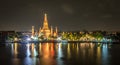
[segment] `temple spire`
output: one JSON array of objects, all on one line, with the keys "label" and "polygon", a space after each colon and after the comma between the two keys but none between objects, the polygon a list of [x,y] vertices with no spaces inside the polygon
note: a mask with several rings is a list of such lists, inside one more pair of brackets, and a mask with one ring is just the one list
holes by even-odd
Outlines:
[{"label": "temple spire", "polygon": [[44,17],[44,21],[48,22],[47,21],[47,14],[45,12]]},{"label": "temple spire", "polygon": [[44,29],[49,29],[48,25],[47,14],[45,12],[44,17],[43,28]]},{"label": "temple spire", "polygon": [[41,33],[43,33],[45,38],[48,38],[50,35],[50,30],[48,25],[47,14],[45,12],[44,17],[43,26],[41,30]]},{"label": "temple spire", "polygon": [[31,38],[33,38],[35,33],[34,30],[34,26],[32,26],[32,30],[31,31],[32,33]]},{"label": "temple spire", "polygon": [[51,31],[50,29],[51,33],[51,37],[53,33],[53,29],[51,25]]}]

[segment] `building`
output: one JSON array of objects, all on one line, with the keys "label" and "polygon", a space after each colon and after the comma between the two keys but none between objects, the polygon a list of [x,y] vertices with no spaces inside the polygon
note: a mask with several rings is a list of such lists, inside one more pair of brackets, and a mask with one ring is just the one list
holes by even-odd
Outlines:
[{"label": "building", "polygon": [[44,15],[44,20],[42,29],[40,30],[38,31],[40,31],[39,34],[42,33],[43,33],[44,37],[47,38],[52,34],[50,29],[49,28],[47,17],[47,14]]},{"label": "building", "polygon": [[33,38],[35,33],[34,34],[35,30],[34,32],[34,26],[32,26],[32,31],[31,35],[32,33],[31,38]]},{"label": "building", "polygon": [[41,37],[42,36],[46,39],[50,38],[49,39],[52,37],[57,37],[58,33],[58,30],[56,26],[55,31],[51,25],[51,28],[49,28],[48,19],[47,18],[47,14],[44,14],[44,19],[42,27],[41,26],[38,32],[35,32],[34,30],[34,26],[32,26],[32,33],[31,37],[33,37],[37,35],[34,33],[37,33],[38,37]]}]

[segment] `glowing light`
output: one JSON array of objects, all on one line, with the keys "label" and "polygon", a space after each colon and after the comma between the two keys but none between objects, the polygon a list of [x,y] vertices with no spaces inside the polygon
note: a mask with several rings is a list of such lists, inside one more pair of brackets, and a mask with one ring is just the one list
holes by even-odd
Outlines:
[{"label": "glowing light", "polygon": [[58,58],[59,60],[62,56],[63,58],[63,52],[62,51],[61,44],[58,44],[59,48],[58,46]]},{"label": "glowing light", "polygon": [[18,41],[18,37],[17,39],[15,36],[14,41]]},{"label": "glowing light", "polygon": [[97,47],[97,61],[99,64],[101,57],[101,47]]},{"label": "glowing light", "polygon": [[30,45],[29,44],[25,45],[27,46],[27,53],[26,54],[28,58],[30,55],[30,49],[29,51]]},{"label": "glowing light", "polygon": [[38,40],[38,38],[36,37],[34,37],[34,40]]},{"label": "glowing light", "polygon": [[31,38],[27,38],[27,41],[31,41]]},{"label": "glowing light", "polygon": [[13,53],[14,49],[13,44],[11,44],[11,50],[12,56],[14,52]]},{"label": "glowing light", "polygon": [[31,36],[32,40],[34,37],[35,36]]},{"label": "glowing light", "polygon": [[17,48],[17,43],[15,43],[14,46],[14,51],[15,57],[16,57],[18,53]]},{"label": "glowing light", "polygon": [[34,44],[33,42],[31,45],[31,55],[32,57],[37,56],[37,52]]},{"label": "glowing light", "polygon": [[108,44],[103,44],[102,49],[102,56],[103,56],[102,60],[105,61],[104,64],[108,63],[108,55],[109,57],[108,50]]},{"label": "glowing light", "polygon": [[62,40],[61,37],[58,37],[57,40]]},{"label": "glowing light", "polygon": [[70,44],[68,44],[67,47],[68,58],[72,57],[71,56],[70,48]]},{"label": "glowing light", "polygon": [[42,55],[42,46],[40,42],[39,45],[39,55]]}]

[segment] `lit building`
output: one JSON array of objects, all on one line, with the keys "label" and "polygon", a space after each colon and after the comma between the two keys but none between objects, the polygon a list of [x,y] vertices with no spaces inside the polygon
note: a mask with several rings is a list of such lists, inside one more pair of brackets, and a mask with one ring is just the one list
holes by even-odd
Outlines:
[{"label": "lit building", "polygon": [[34,26],[32,26],[32,33],[31,38],[35,37],[34,36]]},{"label": "lit building", "polygon": [[44,15],[44,20],[42,30],[41,28],[40,33],[43,33],[44,37],[47,38],[50,36],[50,30],[48,25],[47,14]]},{"label": "lit building", "polygon": [[55,29],[54,35],[53,33],[54,37],[57,37],[58,33],[57,26]]},{"label": "lit building", "polygon": [[[43,27],[40,27],[40,28],[37,34],[39,38],[41,36],[42,36],[47,39],[52,37],[54,37],[52,36],[57,37],[58,31],[57,26],[54,31],[51,25],[51,28],[49,28],[49,26],[47,18],[47,14],[44,14],[44,16]],[[34,27],[33,25],[32,28],[32,35],[30,35],[34,37],[35,36]]]}]

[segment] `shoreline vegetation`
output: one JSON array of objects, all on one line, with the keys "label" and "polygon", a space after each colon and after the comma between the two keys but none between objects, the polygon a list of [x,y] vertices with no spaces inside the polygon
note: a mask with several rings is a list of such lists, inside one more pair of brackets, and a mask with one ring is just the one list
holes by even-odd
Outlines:
[{"label": "shoreline vegetation", "polygon": [[0,36],[0,43],[1,45],[5,43],[45,43],[43,42],[48,43],[119,43],[120,41],[120,33],[118,32],[113,32],[99,31],[95,31],[91,32],[85,31],[82,32],[78,31],[74,32],[60,32],[55,36],[50,36],[46,38],[44,35],[44,33],[43,35],[42,32],[40,36],[36,34],[37,35],[32,36],[31,32],[23,32],[7,31],[1,31]]}]

